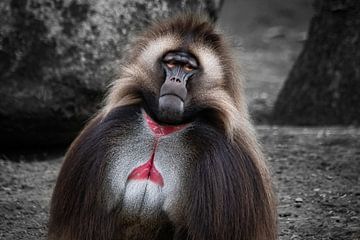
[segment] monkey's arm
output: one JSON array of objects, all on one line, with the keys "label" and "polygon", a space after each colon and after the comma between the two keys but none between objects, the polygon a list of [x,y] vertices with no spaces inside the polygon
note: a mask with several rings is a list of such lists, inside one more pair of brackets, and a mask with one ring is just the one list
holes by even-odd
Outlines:
[{"label": "monkey's arm", "polygon": [[53,194],[50,212],[49,231],[49,239],[59,240],[64,239],[68,240],[89,239],[112,239],[112,235],[114,231],[114,222],[116,218],[111,216],[115,213],[105,210],[103,182],[105,178],[106,154],[110,141],[116,134],[120,134],[118,129],[130,122],[137,116],[138,108],[134,106],[132,107],[125,107],[114,110],[105,117],[101,114],[98,115],[89,122],[82,132],[72,144],[67,153],[56,184]]},{"label": "monkey's arm", "polygon": [[266,239],[273,234],[273,227],[275,215],[273,203],[266,189],[268,183],[264,182],[264,178],[263,174],[255,164],[258,159],[253,159],[246,148],[235,142],[231,142],[219,131],[203,124],[195,127],[191,135],[199,147],[201,156],[196,165],[195,169],[194,178],[190,187],[191,196],[189,206],[186,211],[188,226],[188,232],[192,239],[258,239],[257,237],[262,236],[260,239]]}]

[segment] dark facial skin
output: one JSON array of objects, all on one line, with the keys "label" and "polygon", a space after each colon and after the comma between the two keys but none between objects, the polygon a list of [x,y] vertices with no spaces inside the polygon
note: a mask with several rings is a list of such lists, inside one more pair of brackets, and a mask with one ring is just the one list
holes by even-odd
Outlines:
[{"label": "dark facial skin", "polygon": [[162,66],[165,72],[165,80],[161,87],[158,108],[158,119],[166,123],[173,124],[180,123],[183,117],[185,100],[186,100],[188,94],[187,83],[191,78],[198,70],[199,66],[195,58],[190,54],[186,52],[179,51],[175,52],[170,52],[165,55],[162,60]]}]

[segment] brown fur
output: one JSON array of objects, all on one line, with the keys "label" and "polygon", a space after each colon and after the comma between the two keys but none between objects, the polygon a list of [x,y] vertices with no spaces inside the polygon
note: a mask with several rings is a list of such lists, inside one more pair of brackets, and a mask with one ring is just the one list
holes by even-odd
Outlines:
[{"label": "brown fur", "polygon": [[[124,64],[121,68],[121,75],[111,86],[104,108],[87,126],[70,148],[66,156],[67,162],[72,161],[72,164],[65,164],[58,179],[65,179],[69,185],[82,175],[81,168],[89,168],[85,171],[93,171],[94,166],[76,159],[78,155],[91,150],[91,146],[100,143],[86,143],[87,146],[82,147],[91,131],[116,108],[141,104],[144,100],[141,93],[145,90],[158,97],[161,82],[156,67],[156,60],[168,51],[181,48],[189,51],[197,57],[201,66],[205,67],[196,85],[192,86],[192,95],[186,104],[210,108],[216,125],[224,135],[224,140],[210,139],[205,151],[214,152],[214,157],[209,156],[209,161],[200,162],[195,171],[197,177],[192,188],[200,194],[190,198],[189,208],[185,210],[185,222],[175,230],[175,236],[184,237],[191,239],[216,239],[273,240],[277,238],[276,202],[272,189],[270,175],[250,122],[244,97],[241,75],[235,60],[231,55],[231,49],[224,38],[205,17],[194,17],[189,14],[183,14],[171,19],[156,23],[134,41]],[[77,226],[79,218],[72,223],[65,220],[71,214],[78,213],[80,216],[83,212],[75,210],[62,209],[63,213],[50,218],[50,239],[93,239],[92,236],[102,236],[102,239],[114,239],[113,232],[117,222],[101,214],[89,213],[91,227]],[[76,202],[76,208],[82,205],[92,211],[92,206],[86,204],[89,198],[96,198],[100,207],[102,199],[95,193],[103,190],[98,188],[101,184],[94,186],[92,191],[83,190],[83,196],[64,200],[61,196],[71,196],[72,189],[62,189],[64,185],[57,184],[51,206],[61,205],[63,201]],[[202,139],[195,139],[204,132],[195,132],[193,139],[201,144]],[[213,137],[222,139],[218,132],[214,130]],[[99,171],[104,171],[103,164],[93,162],[99,165]],[[222,163],[222,155],[230,160]],[[84,230],[79,231],[73,230],[75,226]],[[52,206],[52,213],[59,210]],[[95,235],[96,230],[104,233]],[[111,213],[115,220],[116,213]],[[158,44],[154,48],[150,44]],[[228,148],[228,156],[225,149]],[[199,212],[201,208],[205,212]]]}]

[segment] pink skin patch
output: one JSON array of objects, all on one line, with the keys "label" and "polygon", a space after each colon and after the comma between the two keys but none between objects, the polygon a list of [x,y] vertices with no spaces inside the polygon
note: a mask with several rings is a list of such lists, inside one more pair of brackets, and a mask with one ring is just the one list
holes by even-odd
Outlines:
[{"label": "pink skin patch", "polygon": [[149,127],[157,138],[159,138],[170,134],[175,132],[179,131],[187,126],[188,125],[180,125],[176,126],[166,125],[160,125],[153,120],[145,113],[144,112],[144,116],[147,123]]},{"label": "pink skin patch", "polygon": [[145,113],[143,114],[147,124],[153,133],[155,137],[155,142],[153,150],[150,159],[145,163],[134,169],[129,176],[127,180],[149,180],[158,185],[162,187],[164,186],[164,182],[163,178],[160,173],[156,168],[154,164],[155,153],[157,148],[158,142],[161,137],[171,134],[175,132],[179,131],[188,125],[169,126],[171,125],[160,125],[153,120]]},{"label": "pink skin patch", "polygon": [[162,177],[161,175],[156,168],[154,164],[154,158],[155,154],[156,146],[155,146],[150,159],[144,164],[134,169],[131,173],[128,178],[128,180],[145,180],[147,179],[161,186],[162,187],[164,186],[164,182]]}]

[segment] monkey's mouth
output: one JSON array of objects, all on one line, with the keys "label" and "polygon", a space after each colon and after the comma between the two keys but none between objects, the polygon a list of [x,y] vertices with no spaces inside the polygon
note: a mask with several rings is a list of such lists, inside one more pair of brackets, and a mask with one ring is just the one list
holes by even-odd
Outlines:
[{"label": "monkey's mouth", "polygon": [[158,118],[163,122],[172,124],[181,122],[182,120],[183,115],[184,111],[184,101],[182,98],[175,94],[165,94],[159,97],[159,107]]}]

